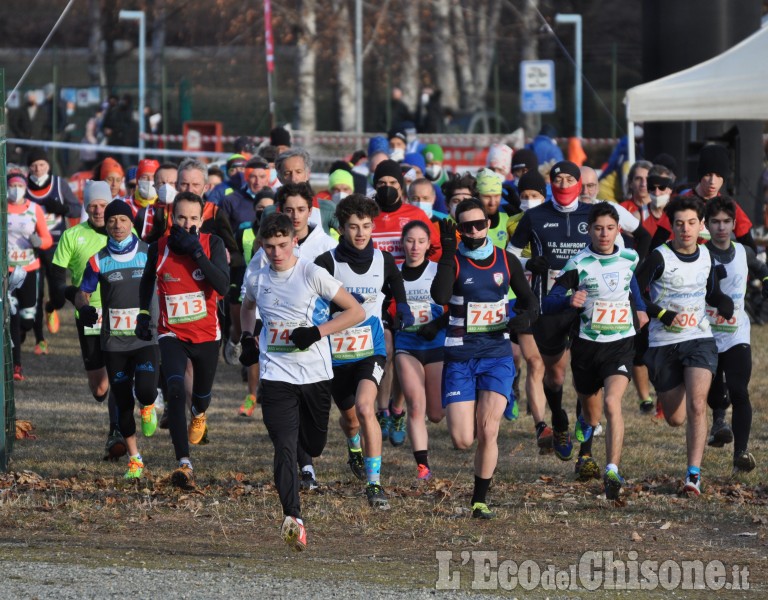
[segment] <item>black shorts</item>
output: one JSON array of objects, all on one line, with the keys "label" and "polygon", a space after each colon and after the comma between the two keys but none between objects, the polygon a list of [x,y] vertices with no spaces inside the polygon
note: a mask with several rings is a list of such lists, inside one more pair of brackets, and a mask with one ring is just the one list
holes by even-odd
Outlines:
[{"label": "black shorts", "polygon": [[106,366],[101,346],[100,335],[85,335],[83,326],[79,319],[75,319],[84,367],[86,371],[91,371],[98,370]]},{"label": "black shorts", "polygon": [[635,335],[635,354],[633,362],[633,366],[645,366],[644,356],[649,347],[649,325],[647,324]]},{"label": "black shorts", "polygon": [[398,349],[395,351],[395,355],[401,354],[411,356],[417,359],[422,365],[426,365],[443,361],[444,352],[442,347],[438,348],[417,350],[415,349]]},{"label": "black shorts", "polygon": [[561,313],[550,315],[541,315],[533,325],[532,330],[538,348],[541,355],[550,356],[557,356],[569,348],[578,324],[578,312],[574,310],[568,310]]},{"label": "black shorts", "polygon": [[576,338],[573,343],[571,350],[571,364],[574,386],[577,393],[588,396],[594,394],[604,387],[604,382],[609,376],[622,375],[630,379],[634,354],[634,336],[627,338],[611,342],[597,342]]},{"label": "black shorts", "polygon": [[352,363],[333,368],[332,391],[333,399],[340,411],[344,411],[354,407],[359,383],[364,380],[370,380],[379,388],[385,370],[386,356],[374,355]]},{"label": "black shorts", "polygon": [[718,352],[716,344],[713,338],[703,338],[649,348],[643,358],[648,368],[650,379],[658,393],[672,390],[684,382],[684,368],[689,367],[708,369],[713,375],[717,372],[718,358]]}]

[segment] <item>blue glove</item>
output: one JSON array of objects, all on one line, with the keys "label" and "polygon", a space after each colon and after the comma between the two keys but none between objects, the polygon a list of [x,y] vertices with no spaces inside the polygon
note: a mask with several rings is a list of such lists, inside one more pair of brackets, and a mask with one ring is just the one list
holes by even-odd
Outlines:
[{"label": "blue glove", "polygon": [[173,225],[169,235],[169,244],[172,250],[177,253],[190,256],[196,258],[197,254],[202,252],[202,248],[196,231],[196,227],[193,226],[189,232],[178,225]]},{"label": "blue glove", "polygon": [[396,316],[399,322],[400,329],[405,329],[414,325],[415,319],[408,304],[406,303],[396,303]]}]

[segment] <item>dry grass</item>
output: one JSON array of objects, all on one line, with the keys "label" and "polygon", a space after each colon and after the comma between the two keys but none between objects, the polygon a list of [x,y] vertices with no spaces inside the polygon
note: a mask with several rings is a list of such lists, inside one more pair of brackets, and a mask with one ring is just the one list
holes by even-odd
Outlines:
[{"label": "dry grass", "polygon": [[[436,550],[498,550],[500,559],[531,560],[564,568],[588,550],[613,550],[620,560],[632,549],[643,559],[717,559],[750,567],[752,584],[765,591],[768,578],[766,539],[768,492],[764,483],[767,454],[765,346],[768,328],[754,328],[752,398],[755,412],[751,448],[760,466],[754,473],[735,481],[730,478],[731,448],[706,450],[703,467],[706,494],[695,500],[676,497],[685,466],[684,432],[639,416],[633,389],[625,397],[626,434],[622,470],[629,482],[622,507],[607,504],[599,482],[580,483],[573,480],[573,464],[537,454],[530,417],[502,425],[499,466],[489,497],[500,518],[482,523],[468,519],[473,454],[452,450],[444,425],[430,425],[430,461],[437,477],[427,486],[415,486],[415,463],[408,444],[400,448],[384,447],[383,482],[391,497],[392,510],[382,514],[367,508],[361,487],[348,470],[343,438],[333,413],[330,440],[324,455],[315,462],[323,492],[302,497],[309,534],[310,551],[291,560],[276,531],[282,514],[272,483],[272,448],[260,418],[242,419],[236,413],[245,391],[237,369],[220,362],[209,421],[211,444],[192,448],[199,492],[183,494],[169,486],[167,478],[175,463],[168,434],[161,430],[152,438],[139,440],[148,475],[139,485],[122,482],[125,466],[100,461],[107,428],[106,408],[96,404],[87,391],[70,312],[64,312],[61,333],[49,339],[53,354],[43,358],[24,352],[26,382],[17,386],[17,416],[34,421],[38,439],[17,442],[9,474],[0,480],[0,527],[8,556],[33,560],[76,560],[91,564],[151,564],[155,566],[249,564],[287,575],[396,583],[413,587],[433,587],[437,576]],[[604,445],[600,437],[593,446],[598,463],[604,462]],[[472,565],[461,568],[468,586]],[[573,412],[573,395],[566,393],[566,406]],[[747,538],[734,535],[745,532],[757,533]]]}]

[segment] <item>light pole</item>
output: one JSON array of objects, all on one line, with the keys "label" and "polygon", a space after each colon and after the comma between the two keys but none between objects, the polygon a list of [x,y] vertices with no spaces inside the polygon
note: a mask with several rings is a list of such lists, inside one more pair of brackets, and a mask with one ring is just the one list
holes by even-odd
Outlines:
[{"label": "light pole", "polygon": [[138,142],[139,154],[139,160],[144,159],[144,154],[145,142],[144,138],[145,130],[145,99],[146,95],[145,76],[145,44],[146,36],[145,15],[144,11],[126,10],[120,10],[119,15],[119,20],[125,20],[138,21],[139,25],[139,103],[138,111],[139,115],[139,138]]},{"label": "light pole", "polygon": [[582,137],[582,16],[578,14],[555,14],[555,24],[572,24],[575,28],[575,131],[574,135],[579,138]]},{"label": "light pole", "polygon": [[363,133],[363,46],[362,42],[363,34],[363,11],[362,0],[356,0],[355,5],[355,70],[356,92],[356,130],[358,134]]}]

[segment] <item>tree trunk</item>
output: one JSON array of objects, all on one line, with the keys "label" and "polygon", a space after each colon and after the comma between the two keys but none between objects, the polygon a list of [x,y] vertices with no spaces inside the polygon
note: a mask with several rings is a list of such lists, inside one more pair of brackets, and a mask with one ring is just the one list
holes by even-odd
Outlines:
[{"label": "tree trunk", "polygon": [[340,25],[335,31],[336,35],[336,54],[337,92],[340,130],[350,132],[355,130],[356,122],[356,106],[355,65],[353,47],[353,40],[354,22],[350,17],[348,0],[332,0],[332,8],[334,12],[334,21]]},{"label": "tree trunk", "polygon": [[442,93],[442,107],[455,111],[459,108],[459,102],[457,82],[456,78],[454,53],[450,28],[450,0],[434,0],[434,34],[435,56],[436,84]]},{"label": "tree trunk", "polygon": [[299,0],[299,20],[300,24],[298,44],[298,89],[299,129],[308,132],[313,132],[316,128],[316,51],[314,46],[316,35],[316,0]]},{"label": "tree trunk", "polygon": [[[166,33],[166,0],[148,0],[147,8],[152,16],[151,43],[152,54],[149,69],[148,104],[155,112],[162,112],[162,90],[165,41]],[[154,10],[151,9],[154,4]]]},{"label": "tree trunk", "polygon": [[117,66],[116,67],[117,58],[115,53],[114,42],[118,36],[117,32],[118,26],[118,10],[116,5],[111,2],[104,2],[102,6],[101,27],[102,25],[102,38],[104,41],[104,62],[105,84],[108,89],[108,93],[112,93],[118,81]]},{"label": "tree trunk", "polygon": [[102,43],[102,17],[101,4],[100,0],[89,0],[88,7],[89,22],[90,26],[89,45],[88,71],[89,83],[94,86],[106,86],[106,75],[104,67],[104,54],[101,47]]},{"label": "tree trunk", "polygon": [[[539,46],[538,39],[539,19],[537,13],[539,0],[522,0],[522,15],[520,40],[522,52],[521,60],[538,60],[539,56]],[[541,113],[523,113],[522,118],[522,123],[527,137],[532,137],[537,134],[541,127]]]},{"label": "tree trunk", "polygon": [[453,18],[453,37],[454,53],[459,73],[461,104],[461,109],[473,111],[477,109],[477,104],[474,87],[474,81],[471,64],[472,60],[466,32],[466,23],[461,0],[451,0],[451,14]]},{"label": "tree trunk", "polygon": [[486,99],[495,55],[499,23],[501,11],[501,0],[490,0],[488,10],[477,11],[474,30],[477,41],[474,62],[474,93],[475,105],[478,110],[487,107]]},{"label": "tree trunk", "polygon": [[412,113],[416,113],[420,85],[419,68],[420,22],[420,8],[418,0],[406,0],[403,7],[404,17],[404,25],[401,31],[401,70],[399,86],[402,91],[402,99]]}]

